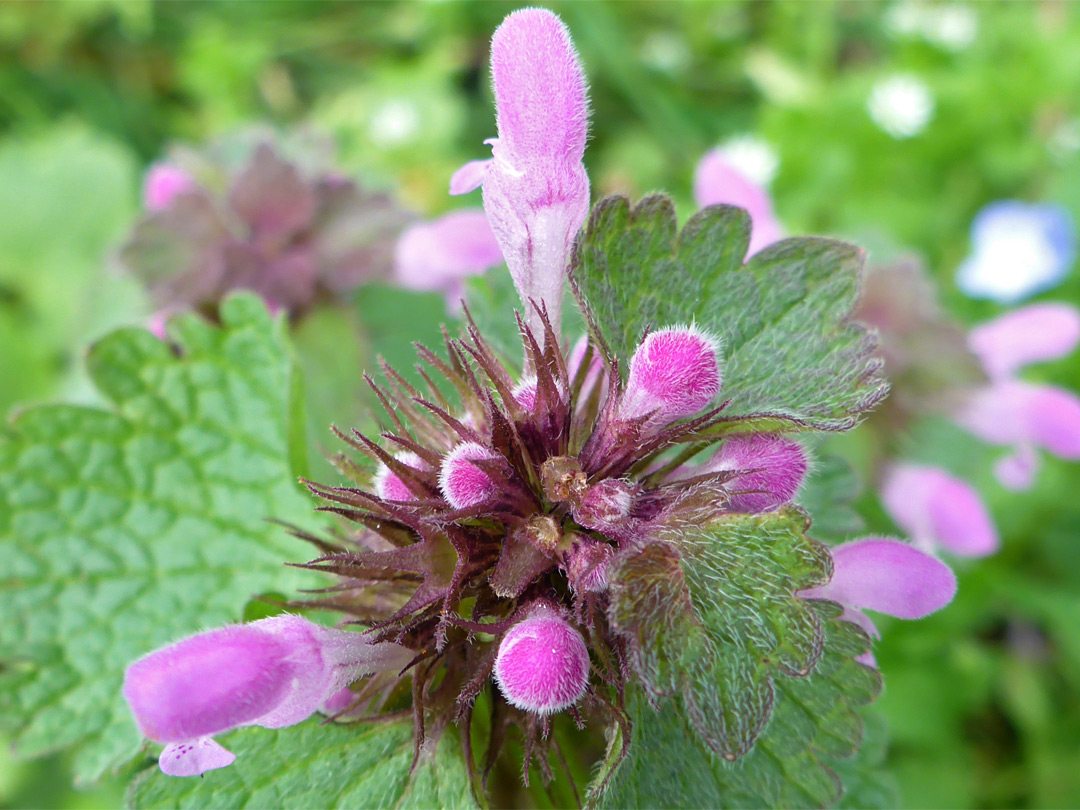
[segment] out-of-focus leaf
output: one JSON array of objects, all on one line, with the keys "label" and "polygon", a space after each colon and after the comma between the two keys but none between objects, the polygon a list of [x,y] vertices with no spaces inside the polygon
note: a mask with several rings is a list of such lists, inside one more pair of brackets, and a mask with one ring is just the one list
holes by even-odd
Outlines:
[{"label": "out-of-focus leaf", "polygon": [[289,461],[290,364],[281,321],[272,321],[260,300],[238,295],[222,307],[223,328],[214,328],[193,315],[178,318],[170,325],[181,355],[142,329],[127,329],[110,334],[92,348],[88,360],[90,374],[109,407],[41,406],[18,414],[0,437],[0,616],[0,723],[12,730],[15,752],[26,757],[77,744],[76,778],[90,781],[131,758],[142,742],[119,691],[125,666],[135,658],[182,635],[239,618],[250,595],[275,590],[290,592],[314,580],[283,563],[305,559],[305,549],[268,518],[314,527],[311,502],[299,489]]}]

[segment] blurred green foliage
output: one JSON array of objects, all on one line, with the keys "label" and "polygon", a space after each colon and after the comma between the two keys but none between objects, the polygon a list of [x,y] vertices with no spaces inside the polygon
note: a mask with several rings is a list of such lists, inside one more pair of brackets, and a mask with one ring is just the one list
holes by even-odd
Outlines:
[{"label": "blurred green foliage", "polygon": [[[143,0],[0,4],[0,409],[54,397],[87,398],[79,367],[87,341],[116,323],[141,321],[149,311],[138,290],[110,269],[110,253],[136,212],[141,171],[174,140],[198,142],[253,123],[309,124],[336,137],[349,172],[391,188],[420,212],[435,213],[462,203],[445,195],[449,175],[463,161],[483,156],[494,127],[486,70],[486,39],[512,4],[495,2],[392,3],[286,2],[155,3]],[[1046,1],[965,5],[976,24],[970,42],[941,40],[902,26],[902,15],[958,8],[950,5],[842,2],[552,3],[571,27],[591,79],[594,113],[587,161],[597,194],[669,189],[687,215],[694,163],[707,148],[736,134],[754,133],[773,145],[780,163],[772,188],[779,215],[791,232],[841,235],[874,247],[880,257],[908,247],[922,253],[952,316],[967,325],[997,313],[995,305],[964,299],[951,277],[968,248],[968,224],[980,206],[1002,197],[1061,202],[1080,220],[1080,5]],[[1019,495],[1001,490],[988,471],[995,454],[948,424],[929,422],[916,426],[904,442],[912,459],[938,462],[977,483],[1002,531],[1003,551],[990,560],[959,563],[960,594],[950,609],[918,623],[884,622],[877,657],[888,678],[880,704],[892,735],[887,759],[907,807],[1062,807],[1080,804],[1080,467],[1047,458],[1035,490]],[[23,764],[0,756],[0,807],[113,807],[121,801],[120,777],[83,793],[67,789],[68,758],[60,755]],[[923,132],[897,140],[875,125],[866,101],[880,79],[899,74],[915,75],[930,89],[935,109]],[[370,346],[333,352],[350,325],[329,316],[302,329],[297,351],[332,365],[369,361]],[[394,334],[411,322],[430,339],[437,308],[382,293],[357,311],[377,314],[373,328]],[[1080,355],[1033,369],[1032,377],[1080,389]],[[871,450],[858,432],[831,444],[865,476],[872,470]],[[895,532],[869,486],[857,504],[871,531]],[[311,406],[320,416],[352,413],[326,388]],[[1080,302],[1080,275],[1074,270],[1065,284],[1043,297]]]}]

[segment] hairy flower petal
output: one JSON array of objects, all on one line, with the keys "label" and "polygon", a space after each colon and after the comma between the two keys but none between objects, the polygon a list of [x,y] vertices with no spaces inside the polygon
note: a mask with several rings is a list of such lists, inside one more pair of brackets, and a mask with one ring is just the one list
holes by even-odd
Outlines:
[{"label": "hairy flower petal", "polygon": [[984,440],[994,444],[1018,446],[1028,444],[1043,448],[1060,457],[1070,459],[1080,458],[1080,399],[1073,393],[1057,387],[1031,384],[1016,380],[1009,379],[996,382],[978,391],[970,398],[956,415],[957,421],[964,427]]},{"label": "hairy flower petal", "polygon": [[483,460],[495,460],[500,457],[481,445],[471,442],[458,444],[445,458],[440,469],[440,488],[447,501],[455,508],[461,509],[477,505],[489,500],[497,494],[497,486],[490,476],[471,462]]},{"label": "hairy flower petal", "polygon": [[177,775],[191,775],[230,763],[232,755],[202,739],[244,724],[275,728],[296,724],[321,708],[334,694],[361,675],[400,668],[409,661],[413,653],[398,644],[383,642],[372,644],[360,634],[326,628],[296,616],[280,615],[245,625],[231,626],[205,632],[152,652],[128,666],[122,691],[143,734],[155,741],[174,744],[162,758],[162,770]]},{"label": "hairy flower petal", "polygon": [[235,761],[236,756],[208,737],[204,737],[192,741],[167,744],[159,757],[159,766],[166,775],[183,777],[200,775],[208,771],[229,766]]},{"label": "hairy flower petal", "polygon": [[646,337],[631,359],[628,381],[619,409],[620,419],[632,419],[655,413],[654,421],[660,424],[694,414],[705,407],[720,389],[719,342],[695,327],[674,326],[652,332]]},{"label": "hairy flower petal", "polygon": [[[526,310],[526,320],[538,335],[543,331],[532,300],[544,305],[557,334],[559,330],[564,279],[570,247],[589,210],[589,181],[582,162],[588,127],[588,104],[584,74],[566,28],[555,14],[543,9],[525,9],[510,14],[492,36],[491,59],[499,138],[492,142],[494,156],[483,178],[484,207]],[[478,168],[455,174],[455,187],[464,188],[475,180]]]},{"label": "hairy flower petal", "polygon": [[716,454],[698,470],[692,470],[694,474],[713,472],[747,470],[727,481],[727,488],[734,492],[728,503],[728,509],[739,512],[756,513],[775,508],[791,500],[804,480],[807,470],[807,459],[801,446],[796,442],[771,434],[751,434],[727,439]]},{"label": "hairy flower petal", "polygon": [[905,619],[921,618],[943,607],[951,601],[956,591],[956,580],[951,570],[940,560],[905,543],[891,539],[871,538],[846,543],[831,549],[835,568],[832,580],[826,585],[801,592],[802,597],[829,599],[849,608],[872,610]]}]

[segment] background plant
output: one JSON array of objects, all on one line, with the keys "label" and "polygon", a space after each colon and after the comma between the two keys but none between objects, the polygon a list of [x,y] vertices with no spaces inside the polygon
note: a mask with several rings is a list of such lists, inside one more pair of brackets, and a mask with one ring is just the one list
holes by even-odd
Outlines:
[{"label": "background plant", "polygon": [[[345,162],[358,176],[390,187],[427,214],[453,205],[444,194],[447,177],[490,132],[490,104],[484,70],[485,42],[510,5],[124,4],[7,5],[0,12],[1,129],[0,334],[4,406],[55,397],[95,398],[82,376],[82,346],[105,329],[146,315],[137,290],[102,272],[104,257],[134,216],[141,170],[175,139],[200,141],[258,119],[284,125],[311,120],[340,139]],[[969,43],[945,42],[896,21],[910,5],[779,4],[554,5],[572,28],[590,74],[597,121],[586,160],[598,194],[671,188],[683,213],[689,212],[693,164],[714,143],[749,130],[768,140],[780,159],[773,187],[778,215],[791,231],[842,235],[870,245],[879,259],[904,246],[921,251],[952,315],[967,326],[996,313],[994,305],[960,297],[951,276],[968,250],[968,224],[981,205],[1001,197],[1058,201],[1079,215],[1077,11],[1066,3],[972,5],[976,31]],[[1080,551],[1075,541],[1080,510],[1073,498],[1080,472],[1062,461],[1048,460],[1033,491],[1019,497],[996,486],[989,471],[995,454],[940,419],[915,424],[905,438],[910,457],[943,465],[979,484],[1000,530],[1004,550],[994,558],[961,567],[959,597],[947,612],[914,626],[890,625],[876,652],[890,684],[880,703],[892,736],[887,760],[907,806],[1070,805],[1080,800],[1075,738],[1080,730]],[[920,134],[898,141],[877,126],[865,108],[875,83],[896,73],[917,75],[935,98],[934,113]],[[51,775],[62,759],[0,764],[0,795],[13,806],[119,802],[114,793],[58,795],[66,781]],[[369,341],[385,352],[412,352],[394,339],[394,322],[416,304],[383,290]],[[1033,377],[1076,389],[1080,380],[1080,359],[1074,357],[1035,369]],[[870,530],[895,531],[869,490],[856,504]],[[872,451],[857,432],[837,450],[867,473]],[[1048,298],[1080,299],[1076,271]]]}]

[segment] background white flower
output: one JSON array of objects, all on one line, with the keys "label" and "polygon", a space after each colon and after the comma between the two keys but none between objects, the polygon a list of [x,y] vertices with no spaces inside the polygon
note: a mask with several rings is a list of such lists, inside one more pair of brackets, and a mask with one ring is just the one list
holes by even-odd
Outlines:
[{"label": "background white flower", "polygon": [[747,133],[731,137],[719,145],[719,150],[727,163],[758,185],[766,186],[775,178],[779,165],[779,157],[776,151],[769,143],[755,135]]},{"label": "background white flower", "polygon": [[922,132],[932,118],[935,104],[929,88],[918,78],[908,75],[894,75],[883,80],[874,86],[867,103],[867,110],[872,120],[882,129],[895,138],[910,138]]}]

